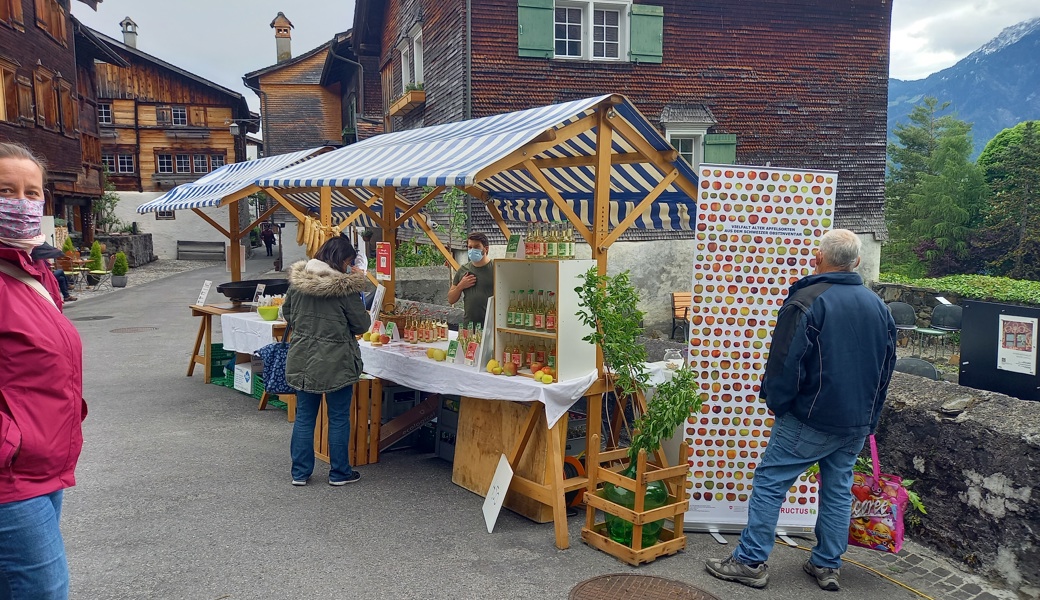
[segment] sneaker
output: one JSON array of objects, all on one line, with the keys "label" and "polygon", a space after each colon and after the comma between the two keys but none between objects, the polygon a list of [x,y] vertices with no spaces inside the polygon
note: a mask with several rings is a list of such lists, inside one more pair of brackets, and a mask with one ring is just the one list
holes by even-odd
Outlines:
[{"label": "sneaker", "polygon": [[304,486],[308,483],[306,479],[301,480],[295,479],[293,480],[292,481],[292,485],[295,486]]},{"label": "sneaker", "polygon": [[746,564],[739,562],[731,555],[723,559],[710,559],[705,562],[706,570],[713,576],[722,580],[736,582],[751,587],[760,589],[766,587],[768,580],[768,567],[764,562],[756,567],[752,567]]},{"label": "sneaker", "polygon": [[811,559],[806,561],[803,567],[804,571],[815,578],[820,588],[827,591],[839,591],[840,589],[838,578],[840,574],[840,569],[824,568],[812,564]]},{"label": "sneaker", "polygon": [[351,475],[344,480],[337,481],[329,480],[329,485],[334,486],[341,486],[358,481],[361,477],[360,473],[356,471],[352,471]]},{"label": "sneaker", "polygon": [[78,297],[70,296],[68,296],[63,298],[64,303],[65,302],[73,302],[78,300]]}]

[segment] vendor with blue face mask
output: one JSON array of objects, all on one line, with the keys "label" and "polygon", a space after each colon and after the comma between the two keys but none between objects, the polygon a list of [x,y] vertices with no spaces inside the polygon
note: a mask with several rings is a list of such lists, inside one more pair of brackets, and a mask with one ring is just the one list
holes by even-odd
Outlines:
[{"label": "vendor with blue face mask", "polygon": [[460,298],[464,298],[464,323],[484,324],[488,299],[494,294],[492,261],[488,255],[489,245],[487,236],[481,233],[471,233],[467,239],[469,263],[461,266],[455,275],[453,283],[448,292],[448,301],[452,304],[456,303]]}]

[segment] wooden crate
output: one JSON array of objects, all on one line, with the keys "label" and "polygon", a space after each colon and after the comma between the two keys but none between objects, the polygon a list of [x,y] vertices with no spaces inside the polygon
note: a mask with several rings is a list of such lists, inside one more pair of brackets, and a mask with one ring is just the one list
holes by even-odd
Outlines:
[{"label": "wooden crate", "polygon": [[[619,474],[627,461],[627,449],[599,453],[600,442],[598,434],[591,437],[586,467],[588,471],[588,490],[585,496],[587,511],[586,524],[582,531],[582,538],[585,543],[601,550],[633,566],[651,562],[660,557],[674,554],[685,548],[686,540],[683,530],[683,517],[689,506],[686,485],[689,469],[685,462],[676,467],[661,467],[648,462],[645,451],[640,451],[637,461],[636,479],[631,479]],[[611,539],[607,533],[605,520],[596,522],[597,510],[619,517],[633,524],[632,548]],[[668,503],[657,509],[643,510],[643,500],[648,482],[663,481],[669,489]],[[602,485],[607,482],[636,493],[636,504],[633,510],[607,500]],[[642,526],[662,519],[671,522],[672,528],[663,527],[656,544],[642,549]],[[686,442],[681,447],[679,456],[686,457],[687,447]]]},{"label": "wooden crate", "polygon": [[[382,403],[382,380],[375,378],[361,380],[354,384],[353,395],[350,411],[350,461],[352,466],[356,467],[378,462]],[[327,407],[323,398],[315,428],[314,441],[315,455],[320,461],[329,462],[328,437],[328,418]]]}]

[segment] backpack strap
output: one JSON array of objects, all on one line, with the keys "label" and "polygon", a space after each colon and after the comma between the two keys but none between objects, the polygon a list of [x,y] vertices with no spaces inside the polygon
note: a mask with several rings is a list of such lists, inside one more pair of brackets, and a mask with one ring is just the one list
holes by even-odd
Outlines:
[{"label": "backpack strap", "polygon": [[47,290],[44,285],[24,271],[16,267],[7,260],[0,259],[0,271],[22,282],[31,288],[42,297],[46,299],[49,304],[57,310],[58,308],[53,298]]}]

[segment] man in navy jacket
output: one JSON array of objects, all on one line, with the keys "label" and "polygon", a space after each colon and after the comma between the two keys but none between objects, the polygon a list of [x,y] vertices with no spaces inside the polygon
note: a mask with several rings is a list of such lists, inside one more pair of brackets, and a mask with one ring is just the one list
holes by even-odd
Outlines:
[{"label": "man in navy jacket", "polygon": [[747,525],[733,554],[725,559],[711,559],[706,562],[707,571],[718,578],[763,589],[768,582],[767,560],[772,548],[780,509],[790,485],[811,465],[819,463],[821,488],[815,533],[818,541],[803,569],[825,590],[837,590],[841,557],[847,548],[851,503],[852,468],[867,436],[876,429],[895,362],[896,325],[888,309],[853,270],[860,264],[860,239],[850,230],[833,230],[824,235],[815,254],[816,273],[791,285],[774,329],[761,395],[777,417],[762,461],[755,471]]}]

